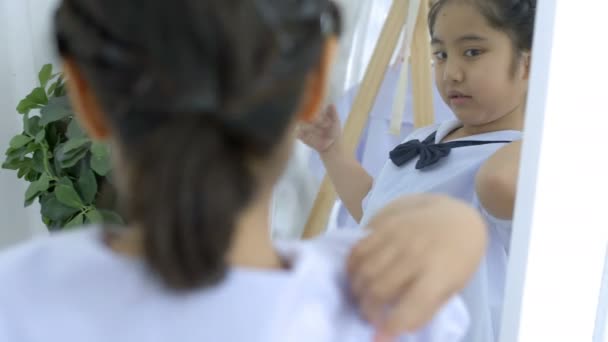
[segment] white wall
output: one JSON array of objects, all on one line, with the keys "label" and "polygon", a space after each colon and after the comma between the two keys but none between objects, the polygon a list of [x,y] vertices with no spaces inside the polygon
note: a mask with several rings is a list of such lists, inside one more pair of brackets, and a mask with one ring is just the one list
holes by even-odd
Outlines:
[{"label": "white wall", "polygon": [[[37,72],[42,65],[53,61],[53,53],[50,27],[52,11],[58,0],[0,0],[0,156],[2,160],[10,138],[21,131],[21,118],[15,110],[17,104],[20,99],[35,87],[37,80]],[[0,248],[46,231],[40,220],[39,208],[35,205],[27,209],[23,208],[23,200],[26,183],[18,180],[15,172],[0,169]]]}]

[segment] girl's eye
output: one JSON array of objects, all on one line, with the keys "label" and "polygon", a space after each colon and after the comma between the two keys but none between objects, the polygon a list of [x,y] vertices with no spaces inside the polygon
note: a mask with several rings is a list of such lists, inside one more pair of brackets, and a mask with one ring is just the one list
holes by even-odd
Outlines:
[{"label": "girl's eye", "polygon": [[464,55],[467,57],[476,57],[482,54],[482,51],[478,49],[469,49],[465,51]]},{"label": "girl's eye", "polygon": [[435,52],[434,55],[435,59],[439,61],[443,61],[443,60],[447,59],[447,53],[446,53],[442,51],[437,51],[439,52]]}]

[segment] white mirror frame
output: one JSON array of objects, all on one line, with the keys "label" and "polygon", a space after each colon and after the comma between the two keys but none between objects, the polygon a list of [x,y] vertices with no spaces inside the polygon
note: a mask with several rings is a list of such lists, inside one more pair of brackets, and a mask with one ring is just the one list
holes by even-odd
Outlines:
[{"label": "white mirror frame", "polygon": [[606,134],[608,123],[608,69],[604,62],[608,52],[607,1],[581,0],[574,1],[540,0],[538,6],[532,68],[520,178],[501,335],[501,342],[526,341],[592,341],[594,336],[598,342],[603,334],[605,317],[596,321],[596,316],[603,313],[599,298],[608,240],[608,156]]}]

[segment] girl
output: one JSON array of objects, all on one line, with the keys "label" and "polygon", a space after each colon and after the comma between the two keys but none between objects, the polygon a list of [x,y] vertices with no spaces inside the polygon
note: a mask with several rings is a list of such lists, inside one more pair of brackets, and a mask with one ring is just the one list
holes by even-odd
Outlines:
[{"label": "girl", "polygon": [[[337,10],[328,0],[291,1],[277,0],[64,0],[56,17],[57,40],[69,80],[70,96],[82,123],[92,137],[108,141],[114,148],[116,180],[131,226],[123,229],[90,228],[35,241],[7,252],[0,260],[0,341],[370,341],[374,328],[361,320],[350,299],[345,276],[345,255],[361,234],[348,232],[308,243],[272,245],[269,236],[269,203],[272,190],[286,163],[296,136],[292,132],[298,119],[310,119],[319,109],[339,26]],[[468,278],[479,263],[484,247],[483,222],[474,210],[453,199],[434,196],[415,196],[398,200],[376,216],[375,227],[388,230],[406,225],[411,236],[428,235],[461,247],[438,253],[440,263],[458,269],[458,277]],[[467,327],[467,312],[457,297],[441,306],[441,310],[419,330],[402,336],[406,341],[458,341]],[[390,333],[404,321],[403,314],[415,300],[390,302],[396,310],[385,321]],[[441,232],[448,219],[473,237],[463,243],[451,232]],[[422,326],[413,313],[406,318],[414,326]],[[439,219],[431,213],[444,213]],[[441,278],[431,278],[443,285]]]},{"label": "girl", "polygon": [[[491,341],[497,339],[509,244],[517,165],[518,143],[508,144],[520,139],[527,93],[536,2],[531,0],[437,0],[433,5],[429,14],[429,25],[434,53],[435,78],[437,89],[458,120],[416,130],[390,153],[390,159],[374,181],[353,157],[342,152],[339,119],[331,107],[312,124],[300,126],[299,138],[318,151],[341,199],[355,219],[365,226],[374,215],[391,200],[403,195],[425,192],[445,193],[471,203],[479,209],[489,225],[490,245],[483,263],[463,294],[473,318],[473,326],[466,341]],[[375,248],[369,248],[356,259],[361,265],[355,268],[355,293],[368,302],[368,316],[374,316],[386,301],[394,297],[407,280],[394,275],[399,263],[404,262],[397,251],[407,249],[397,244],[403,242],[387,234],[381,244],[377,233]],[[380,291],[380,295],[369,293],[373,283],[388,284],[387,279],[393,279],[391,287]],[[503,146],[503,151],[490,159]]]}]

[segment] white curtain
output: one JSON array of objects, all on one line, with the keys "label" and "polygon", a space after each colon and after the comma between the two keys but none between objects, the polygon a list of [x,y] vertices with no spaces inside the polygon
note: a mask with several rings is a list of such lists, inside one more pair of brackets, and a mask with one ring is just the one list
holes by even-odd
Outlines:
[{"label": "white curtain", "polygon": [[[21,132],[21,118],[15,110],[19,100],[30,92],[37,84],[37,73],[41,66],[47,63],[55,62],[50,31],[51,15],[56,4],[57,0],[0,0],[0,157],[2,161],[9,141],[12,136]],[[27,209],[23,208],[24,194],[27,184],[18,180],[15,171],[0,170],[0,248],[35,235],[47,232],[40,219],[39,208],[35,205]]]}]

